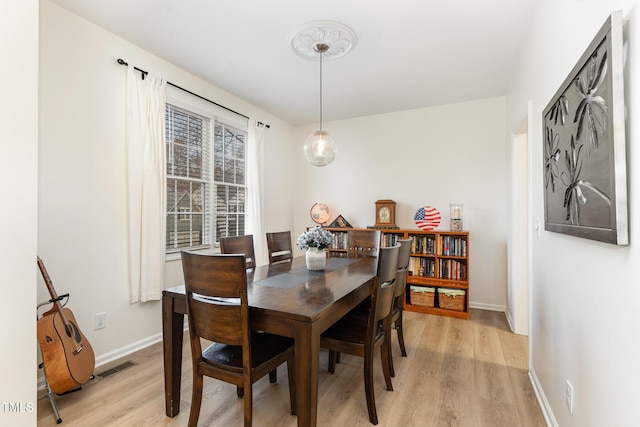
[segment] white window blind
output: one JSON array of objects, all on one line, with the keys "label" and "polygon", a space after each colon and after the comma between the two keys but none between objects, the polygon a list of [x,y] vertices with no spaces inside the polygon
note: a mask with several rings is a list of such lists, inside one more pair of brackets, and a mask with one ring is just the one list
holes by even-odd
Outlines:
[{"label": "white window blind", "polygon": [[246,199],[247,193],[246,170],[246,147],[247,131],[230,126],[222,122],[216,122],[214,140],[214,178],[216,198],[215,228],[216,226],[215,240],[218,244],[220,237],[245,235],[246,227]]},{"label": "white window blind", "polygon": [[168,253],[186,248],[205,247],[211,244],[211,164],[210,160],[211,134],[211,119],[167,103],[165,108],[166,120],[167,186],[167,226],[166,247]]}]

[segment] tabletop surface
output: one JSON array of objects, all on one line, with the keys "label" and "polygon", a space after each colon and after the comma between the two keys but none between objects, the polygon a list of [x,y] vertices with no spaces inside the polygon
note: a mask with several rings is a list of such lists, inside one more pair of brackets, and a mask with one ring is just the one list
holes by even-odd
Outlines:
[{"label": "tabletop surface", "polygon": [[[292,262],[283,262],[271,265],[263,265],[247,272],[249,306],[253,309],[269,311],[271,315],[275,314],[301,321],[314,321],[335,303],[361,285],[370,281],[376,276],[376,258],[328,258],[325,270],[319,271],[307,270],[304,256],[294,258]],[[184,294],[186,288],[182,285],[164,290],[173,293]]]}]

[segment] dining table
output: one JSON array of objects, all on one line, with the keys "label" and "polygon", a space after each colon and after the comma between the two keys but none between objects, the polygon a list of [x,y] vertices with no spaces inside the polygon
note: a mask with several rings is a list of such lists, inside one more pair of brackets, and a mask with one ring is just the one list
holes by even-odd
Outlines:
[{"label": "dining table", "polygon": [[[370,295],[376,273],[377,259],[372,257],[358,258],[347,258],[329,257],[323,270],[307,270],[304,255],[289,261],[261,266],[247,270],[247,284],[250,325],[254,329],[293,338],[296,388],[296,404],[297,426],[302,427],[313,427],[317,425],[320,336],[323,332]],[[166,416],[175,417],[180,411],[180,390],[186,307],[185,286],[181,285],[163,290],[162,303],[163,345]]]}]

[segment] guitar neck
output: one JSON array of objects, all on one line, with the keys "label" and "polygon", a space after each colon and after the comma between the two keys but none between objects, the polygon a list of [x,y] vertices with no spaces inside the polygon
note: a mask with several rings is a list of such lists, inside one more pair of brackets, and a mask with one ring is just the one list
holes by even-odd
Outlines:
[{"label": "guitar neck", "polygon": [[62,305],[59,299],[49,275],[45,267],[43,262],[38,255],[37,260],[38,267],[41,273],[46,286],[51,297],[51,300],[55,308],[59,313],[64,324],[66,326],[68,325],[68,321],[64,312],[62,309]]}]

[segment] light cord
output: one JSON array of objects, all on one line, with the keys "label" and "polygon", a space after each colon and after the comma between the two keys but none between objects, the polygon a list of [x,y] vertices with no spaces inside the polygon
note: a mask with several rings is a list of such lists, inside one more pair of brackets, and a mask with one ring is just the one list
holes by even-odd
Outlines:
[{"label": "light cord", "polygon": [[322,132],[323,112],[322,96],[323,92],[322,81],[322,68],[323,58],[324,52],[320,52],[320,104],[320,132]]}]

